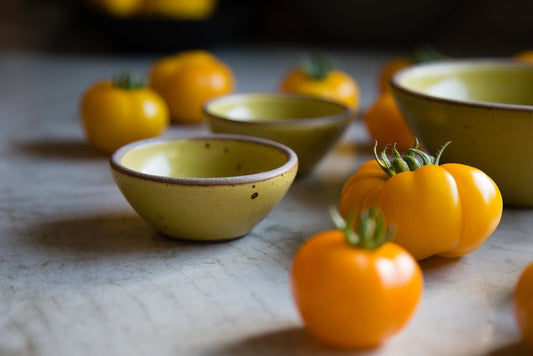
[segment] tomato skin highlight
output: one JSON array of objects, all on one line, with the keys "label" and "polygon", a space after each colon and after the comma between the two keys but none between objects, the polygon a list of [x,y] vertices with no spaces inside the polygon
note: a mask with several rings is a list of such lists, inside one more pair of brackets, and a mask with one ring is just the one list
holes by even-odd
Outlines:
[{"label": "tomato skin highlight", "polygon": [[389,242],[374,250],[355,248],[346,242],[343,231],[325,231],[314,236],[303,245],[296,255],[291,272],[292,289],[295,301],[304,322],[310,333],[327,344],[343,348],[356,349],[375,347],[401,330],[412,316],[421,297],[423,285],[423,278],[419,266],[409,253],[399,246]]},{"label": "tomato skin highlight", "polygon": [[345,217],[352,213],[356,216],[364,209],[377,205],[383,213],[388,223],[398,227],[393,241],[408,250],[418,261],[436,255],[447,257],[459,257],[478,249],[498,226],[503,208],[503,203],[500,191],[492,179],[478,169],[461,164],[425,165],[413,171],[402,172],[391,177],[382,171],[377,161],[373,160],[363,164],[360,168],[345,184],[341,193],[339,211]]},{"label": "tomato skin highlight", "polygon": [[524,344],[531,350],[533,351],[533,261],[523,270],[515,289],[513,298],[514,306],[514,312],[517,323],[519,327]]}]

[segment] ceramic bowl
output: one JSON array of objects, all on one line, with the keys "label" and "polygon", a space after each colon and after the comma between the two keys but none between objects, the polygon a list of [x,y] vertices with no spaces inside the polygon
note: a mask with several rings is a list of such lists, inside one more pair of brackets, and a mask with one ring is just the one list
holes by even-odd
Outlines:
[{"label": "ceramic bowl", "polygon": [[298,156],[299,162],[299,174],[309,173],[337,142],[355,114],[346,106],[322,99],[294,94],[282,93],[252,93],[250,94],[234,94],[213,99],[204,104],[204,115],[212,131],[218,133],[240,134],[260,137],[280,142],[292,148]]},{"label": "ceramic bowl", "polygon": [[412,66],[397,73],[391,80],[392,91],[400,110],[415,134],[422,142],[429,152],[434,152],[448,140],[452,141],[442,157],[442,161],[463,163],[479,168],[492,177],[499,187],[506,204],[533,206],[533,166],[531,162],[533,155],[533,146],[530,141],[533,130],[533,65],[510,60],[478,59],[480,60],[450,60]]},{"label": "ceramic bowl", "polygon": [[145,221],[164,235],[181,239],[210,241],[234,239],[246,235],[271,211],[287,192],[297,173],[298,163],[296,154],[284,145],[263,139],[233,135],[212,135],[213,136],[176,139],[153,139],[138,141],[120,148],[110,157],[110,166],[114,180],[128,202]]}]

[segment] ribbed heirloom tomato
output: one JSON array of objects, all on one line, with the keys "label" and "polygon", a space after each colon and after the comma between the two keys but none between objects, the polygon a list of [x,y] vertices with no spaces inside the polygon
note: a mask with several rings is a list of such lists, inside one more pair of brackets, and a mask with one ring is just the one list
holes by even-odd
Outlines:
[{"label": "ribbed heirloom tomato", "polygon": [[516,286],[514,296],[514,304],[515,316],[523,338],[524,343],[533,351],[533,263],[530,263],[523,271]]},{"label": "ribbed heirloom tomato", "polygon": [[376,346],[401,330],[409,320],[414,312],[422,294],[423,282],[421,270],[412,256],[401,247],[388,241],[391,235],[382,216],[376,208],[362,213],[357,235],[350,223],[337,222],[339,230],[325,231],[314,236],[304,243],[295,256],[291,272],[291,278],[294,300],[305,325],[310,333],[327,344],[344,348],[366,348]]},{"label": "ribbed heirloom tomato", "polygon": [[131,73],[123,73],[114,80],[102,80],[90,86],[82,96],[80,109],[83,126],[89,141],[93,146],[102,152],[108,154],[125,144],[138,140],[157,136],[163,133],[169,122],[168,109],[162,98],[154,91],[147,87]]},{"label": "ribbed heirloom tomato", "polygon": [[230,68],[208,52],[202,51],[185,51],[172,56],[161,58],[152,65],[150,76],[150,86],[160,94],[166,102],[169,108],[171,119],[178,123],[196,124],[202,122],[202,106],[209,98],[229,93],[234,90],[234,77]]},{"label": "ribbed heirloom tomato", "polygon": [[280,84],[280,89],[286,92],[290,92],[320,97],[346,105],[355,111],[359,109],[360,101],[360,93],[359,88],[355,80],[349,75],[341,71],[333,69],[332,65],[327,58],[320,56],[313,56],[303,62],[301,66],[292,70],[283,77]]},{"label": "ribbed heirloom tomato", "polygon": [[340,200],[340,212],[344,217],[351,213],[358,214],[363,210],[377,205],[382,211],[387,221],[398,228],[393,241],[405,248],[418,260],[437,255],[448,257],[459,257],[478,249],[499,225],[503,207],[500,191],[492,179],[479,169],[462,164],[450,163],[439,165],[439,160],[445,146],[440,150],[435,158],[417,149],[418,143],[402,158],[396,149],[393,149],[394,159],[390,162],[386,155],[387,146],[383,150],[379,158],[375,143],[374,150],[375,159],[364,163],[353,176],[348,179],[342,190]]}]

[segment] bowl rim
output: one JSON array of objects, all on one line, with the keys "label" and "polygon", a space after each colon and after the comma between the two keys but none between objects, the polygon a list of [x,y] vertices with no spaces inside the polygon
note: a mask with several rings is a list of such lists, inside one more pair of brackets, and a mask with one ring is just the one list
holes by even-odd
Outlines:
[{"label": "bowl rim", "polygon": [[[349,107],[341,103],[323,98],[309,95],[287,92],[279,92],[274,91],[270,92],[262,92],[240,93],[229,94],[215,97],[206,101],[202,107],[203,114],[208,118],[208,123],[212,117],[222,121],[242,124],[248,126],[303,126],[313,124],[328,124],[347,121],[348,122],[357,116],[357,111],[353,110]],[[220,101],[240,99],[239,98],[255,97],[259,98],[265,97],[289,99],[293,98],[325,103],[341,108],[343,110],[336,114],[324,116],[293,119],[280,119],[272,120],[262,119],[250,121],[251,120],[234,119],[224,116],[218,115],[210,111],[209,107],[215,103]]]},{"label": "bowl rim", "polygon": [[533,71],[533,64],[514,59],[484,58],[473,58],[471,59],[446,59],[434,61],[426,63],[415,64],[402,69],[393,75],[390,80],[390,84],[393,90],[404,94],[420,98],[421,99],[461,106],[494,109],[501,109],[526,112],[533,112],[533,105],[508,104],[502,103],[471,100],[463,100],[440,97],[407,88],[400,83],[401,78],[409,74],[414,71],[425,69],[432,67],[449,67],[453,68],[464,67],[496,66],[500,68],[527,68]]},{"label": "bowl rim", "polygon": [[[136,141],[125,145],[116,150],[109,159],[109,163],[112,169],[125,175],[145,180],[175,185],[200,186],[239,185],[268,180],[278,176],[282,176],[292,169],[298,169],[298,158],[295,152],[290,148],[285,145],[274,141],[261,138],[242,135],[228,134],[204,134],[191,136],[172,138],[158,137]],[[226,177],[215,177],[197,178],[175,177],[164,176],[141,172],[124,166],[121,162],[122,157],[127,153],[135,149],[163,143],[182,141],[192,141],[207,140],[217,140],[236,141],[252,143],[269,147],[280,151],[286,155],[286,161],[282,165],[270,170],[252,174]]]}]

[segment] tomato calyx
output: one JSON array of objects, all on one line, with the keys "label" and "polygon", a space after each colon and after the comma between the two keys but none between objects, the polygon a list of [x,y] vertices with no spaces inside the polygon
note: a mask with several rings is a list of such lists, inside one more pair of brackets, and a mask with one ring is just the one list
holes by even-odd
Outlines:
[{"label": "tomato calyx", "polygon": [[[417,138],[415,138],[415,142],[413,146],[407,150],[406,154],[402,157],[396,148],[396,144],[385,146],[379,156],[377,150],[378,142],[375,141],[373,150],[375,159],[384,172],[391,176],[391,177],[399,173],[404,172],[413,171],[425,165],[439,165],[441,156],[446,147],[452,142],[450,141],[446,142],[437,152],[435,157],[419,149],[419,142]],[[390,161],[387,155],[387,152],[390,147],[394,158]]]},{"label": "tomato calyx", "polygon": [[328,57],[320,54],[313,54],[308,57],[303,59],[300,66],[303,72],[310,78],[316,80],[324,80],[333,69],[332,63]]},{"label": "tomato calyx", "polygon": [[129,71],[123,71],[113,77],[113,83],[115,87],[126,90],[132,90],[145,88],[146,84],[144,80],[137,74],[133,72]]},{"label": "tomato calyx", "polygon": [[375,207],[361,212],[360,221],[356,231],[354,226],[355,222],[353,214],[349,214],[345,220],[334,207],[330,209],[330,215],[336,227],[344,233],[346,241],[351,246],[367,250],[374,250],[391,240],[395,232],[395,228],[387,226],[385,219],[379,208]]}]

